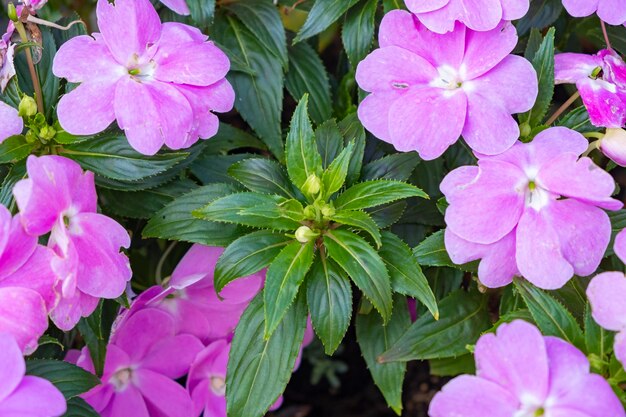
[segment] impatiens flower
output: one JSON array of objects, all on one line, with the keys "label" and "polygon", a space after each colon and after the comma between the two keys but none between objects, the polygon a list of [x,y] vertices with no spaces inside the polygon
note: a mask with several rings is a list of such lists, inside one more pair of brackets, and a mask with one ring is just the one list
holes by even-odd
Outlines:
[{"label": "impatiens flower", "polygon": [[48,381],[42,378],[25,375],[26,365],[19,346],[11,336],[5,333],[0,333],[0,381],[0,416],[5,417],[59,417],[65,414],[67,408],[65,399],[61,392]]},{"label": "impatiens flower", "polygon": [[55,256],[53,251],[37,244],[37,237],[26,234],[22,226],[20,216],[12,218],[10,213],[4,206],[0,205],[0,333],[8,333],[12,335],[21,350],[28,354],[32,353],[38,346],[38,340],[48,327],[48,311],[54,307],[57,300],[57,296],[55,291],[56,277],[51,267],[52,260]]},{"label": "impatiens flower", "polygon": [[626,263],[626,228],[618,233],[615,239],[614,246],[614,252],[623,263]]},{"label": "impatiens flower", "polygon": [[199,353],[191,367],[187,381],[187,388],[192,398],[194,410],[193,417],[200,416],[203,411],[205,416],[220,417],[226,417],[226,399],[225,395],[226,387],[226,374],[230,348],[230,344],[225,340],[219,340],[206,347],[203,351]]},{"label": "impatiens flower", "polygon": [[188,6],[186,0],[161,0],[162,3],[169,8],[175,12],[181,15],[189,15],[190,11]]},{"label": "impatiens flower", "polygon": [[356,79],[360,87],[371,94],[359,105],[358,114],[363,125],[378,138],[392,144],[400,151],[417,150],[423,159],[430,160],[437,158],[462,135],[470,147],[480,153],[492,155],[501,153],[511,147],[519,136],[519,127],[512,114],[529,110],[534,103],[538,90],[536,73],[530,63],[522,57],[510,55],[518,40],[515,27],[508,23],[502,23],[489,32],[474,32],[457,23],[454,31],[443,35],[433,34],[408,12],[396,10],[387,14],[381,23],[379,37],[380,48],[371,53],[357,68]]},{"label": "impatiens flower", "polygon": [[589,16],[595,12],[601,20],[612,25],[620,25],[626,23],[626,3],[620,0],[563,0],[563,4],[568,13],[574,17],[584,17]]},{"label": "impatiens flower", "polygon": [[589,113],[591,123],[598,127],[621,128],[626,122],[626,64],[613,50],[602,50],[596,55],[589,55],[574,53],[563,53],[555,56],[555,80],[557,84],[568,83],[575,83],[583,101]]},{"label": "impatiens flower", "polygon": [[4,92],[11,78],[15,76],[16,72],[14,64],[15,48],[16,45],[11,42],[11,37],[13,33],[12,25],[7,32],[0,39],[0,93]]},{"label": "impatiens flower", "polygon": [[595,321],[605,329],[618,332],[615,338],[614,345],[614,351],[617,359],[626,367],[626,309],[624,301],[626,298],[626,278],[622,272],[606,272],[598,275],[592,279],[587,289],[587,295],[592,308],[592,315]]},{"label": "impatiens flower", "polygon": [[49,0],[23,0],[24,5],[29,8],[29,10],[33,11],[33,12],[40,9],[44,6],[45,6],[48,1]]},{"label": "impatiens flower", "polygon": [[454,30],[457,21],[462,23],[469,28],[476,31],[488,31],[493,29],[503,20],[510,21],[522,18],[529,11],[529,0],[483,0],[479,1],[457,0],[405,0],[406,6],[428,29],[437,33],[444,33]]},{"label": "impatiens flower", "polygon": [[61,98],[57,110],[60,124],[67,132],[77,135],[90,135],[103,131],[115,120],[124,131],[132,147],[143,154],[154,155],[164,144],[173,149],[188,148],[200,138],[206,139],[217,133],[219,121],[212,111],[223,112],[231,110],[234,102],[234,90],[224,78],[230,67],[228,57],[197,29],[180,23],[161,23],[158,15],[149,0],[116,0],[114,5],[107,0],[99,0],[97,6],[98,23],[101,33],[73,38],[61,47],[55,57],[53,67],[54,74],[81,85]]},{"label": "impatiens flower", "polygon": [[605,136],[599,141],[599,148],[603,154],[619,165],[626,167],[626,131],[623,129],[607,129]]},{"label": "impatiens flower", "polygon": [[[151,309],[141,311],[134,315],[117,330],[114,343],[108,345],[102,381],[103,383],[82,396],[102,417],[187,417],[192,416],[192,402],[186,390],[174,380],[186,375],[195,356],[204,348],[196,337],[189,335],[175,335],[175,325],[170,315],[161,311]],[[94,368],[86,348],[78,361],[78,365],[92,372]]]},{"label": "impatiens flower", "polygon": [[611,197],[615,187],[612,177],[586,157],[578,158],[588,148],[588,141],[580,134],[566,128],[556,127],[540,132],[531,143],[517,143],[509,150],[497,156],[479,156],[478,166],[465,166],[454,170],[445,177],[440,187],[449,204],[445,214],[446,225],[445,244],[452,261],[461,264],[481,258],[478,275],[484,285],[492,288],[507,285],[517,275],[521,275],[537,286],[546,289],[561,288],[573,275],[588,276],[596,270],[610,241],[611,225],[608,215],[601,209],[618,210],[623,204]]},{"label": "impatiens flower", "polygon": [[30,156],[27,161],[28,179],[22,180],[15,185],[13,192],[21,214],[20,218],[27,233],[37,237],[50,233],[48,244],[59,256],[53,259],[52,266],[60,280],[58,290],[62,297],[50,316],[59,328],[66,330],[72,329],[81,317],[86,317],[94,311],[100,298],[116,298],[123,294],[131,275],[128,259],[119,249],[129,247],[130,238],[125,229],[111,218],[97,213],[97,199],[93,173],[83,171],[76,162],[60,156]]},{"label": "impatiens flower", "polygon": [[622,417],[626,415],[620,402],[608,383],[600,375],[590,374],[590,365],[585,355],[572,345],[556,337],[543,337],[537,328],[521,320],[499,326],[496,334],[486,334],[479,339],[475,347],[476,376],[464,375],[454,378],[432,400],[429,410],[430,417],[577,417]]}]

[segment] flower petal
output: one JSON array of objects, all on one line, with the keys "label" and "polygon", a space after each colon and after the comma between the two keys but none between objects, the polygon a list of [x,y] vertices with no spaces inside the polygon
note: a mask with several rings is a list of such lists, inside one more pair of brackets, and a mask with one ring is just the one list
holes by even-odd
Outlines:
[{"label": "flower petal", "polygon": [[162,3],[169,8],[175,12],[181,15],[189,15],[190,11],[188,6],[186,2],[186,0],[161,0]]},{"label": "flower petal", "polygon": [[137,312],[128,319],[123,326],[118,327],[115,334],[112,337],[112,342],[121,349],[128,354],[132,361],[141,361],[155,344],[161,340],[174,336],[175,327],[173,318],[168,314],[162,311],[155,309],[145,309]]},{"label": "flower petal", "polygon": [[592,315],[595,321],[603,327],[609,330],[616,331],[626,330],[626,303],[623,302],[626,297],[626,278],[622,272],[605,272],[598,275],[592,279],[587,289],[586,293],[592,308]]},{"label": "flower petal", "polygon": [[163,415],[169,417],[188,417],[192,415],[193,405],[190,397],[186,390],[176,382],[158,373],[145,369],[141,369],[136,372],[137,380],[137,386],[143,395],[151,415]]},{"label": "flower petal", "polygon": [[563,0],[563,5],[569,14],[574,17],[584,17],[588,16],[592,14],[597,10],[598,6],[600,0]]},{"label": "flower petal", "polygon": [[141,367],[161,374],[173,379],[179,378],[187,374],[191,364],[196,356],[204,347],[197,337],[187,334],[183,334],[177,336],[164,339],[156,343],[148,352],[141,363]]},{"label": "flower petal", "polygon": [[436,10],[441,8],[450,2],[450,0],[405,0],[405,3],[408,9],[413,13],[422,13],[431,11]]},{"label": "flower petal", "polygon": [[10,334],[14,337],[20,348],[27,353],[31,353],[38,347],[38,340],[43,334],[48,327],[47,312],[43,299],[36,291],[27,288],[11,287],[0,287],[0,332],[5,332]]},{"label": "flower petal", "polygon": [[21,117],[19,117],[17,109],[14,108],[3,102],[0,102],[0,119],[2,122],[0,125],[0,142],[7,138],[12,136],[21,134],[23,129],[23,121]]},{"label": "flower petal", "polygon": [[622,262],[626,263],[626,229],[618,233],[615,239],[614,248],[614,252],[619,258]]},{"label": "flower petal", "polygon": [[[467,68],[466,79],[473,79],[488,72],[507,57],[513,50],[517,44],[518,38],[515,27],[509,22],[501,22],[497,27],[485,32],[468,31],[466,37],[466,47],[463,65]],[[492,5],[487,7],[493,7],[493,1]]]},{"label": "flower petal", "polygon": [[[63,44],[59,49],[54,58],[53,67],[53,73],[58,77],[66,78],[68,81],[76,83],[88,81],[95,85],[101,83],[105,85],[111,85],[123,76],[128,74],[127,70],[124,66],[119,64],[111,54],[107,45],[102,38],[95,39],[90,36],[83,35],[72,38]],[[99,96],[95,95],[93,104],[97,104]]]},{"label": "flower petal", "polygon": [[508,21],[518,20],[526,15],[530,7],[530,0],[501,0],[502,7],[503,13],[502,19]]},{"label": "flower petal", "polygon": [[59,417],[65,413],[67,408],[66,402],[62,393],[50,382],[42,378],[31,376],[26,376],[12,394],[7,398],[0,402],[0,415],[9,417],[13,416],[42,417]]},{"label": "flower petal", "polygon": [[3,218],[3,232],[7,232],[0,239],[6,238],[8,241],[5,245],[0,245],[0,280],[0,285],[6,284],[5,279],[15,273],[19,268],[23,267],[36,250],[38,245],[38,240],[36,236],[32,236],[26,233],[21,223],[21,217],[19,214],[11,219],[10,213],[4,206],[0,206],[0,214]]},{"label": "flower petal", "polygon": [[141,392],[135,386],[130,386],[125,390],[114,393],[112,400],[108,408],[103,411],[101,415],[108,417],[119,417],[123,416],[144,417],[152,417],[152,415],[149,411]]},{"label": "flower petal", "polygon": [[591,123],[597,127],[618,128],[623,127],[626,122],[626,104],[624,94],[617,94],[616,85],[600,79],[593,80],[588,77],[577,82],[577,87],[583,101],[589,113]]},{"label": "flower petal", "polygon": [[206,246],[199,244],[194,244],[186,253],[173,272],[170,280],[170,284],[173,288],[180,289],[185,288],[202,280],[202,283],[198,285],[213,287],[213,274],[217,261],[224,251],[224,248]]},{"label": "flower petal", "polygon": [[598,3],[598,8],[597,13],[601,20],[611,25],[621,25],[626,23],[626,6],[623,1],[619,0],[603,0]]},{"label": "flower petal", "polygon": [[2,371],[2,384],[0,384],[0,403],[12,393],[22,380],[25,374],[25,364],[21,350],[16,341],[9,333],[0,333],[0,351],[3,353],[0,356],[0,368]]},{"label": "flower petal", "polygon": [[596,55],[591,55],[576,53],[561,53],[556,55],[555,56],[555,80],[557,84],[564,83],[575,83],[582,79],[588,78],[593,72],[597,68],[602,66],[602,58]]},{"label": "flower petal", "polygon": [[[90,81],[82,84],[72,91],[62,97],[58,104],[57,113],[61,127],[69,133],[75,135],[92,135],[104,131],[115,119],[114,103],[115,91],[115,84],[110,82],[94,82]],[[89,108],[89,112],[84,110]]]}]

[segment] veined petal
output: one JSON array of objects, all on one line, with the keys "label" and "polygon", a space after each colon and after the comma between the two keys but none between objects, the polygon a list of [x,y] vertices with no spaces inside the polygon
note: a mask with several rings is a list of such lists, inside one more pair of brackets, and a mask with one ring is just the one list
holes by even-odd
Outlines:
[{"label": "veined petal", "polygon": [[69,93],[64,95],[60,100],[57,107],[57,113],[60,123],[64,130],[74,135],[93,135],[103,131],[115,121],[114,100],[116,87],[115,82],[108,81],[90,81],[82,84]]},{"label": "veined petal", "polygon": [[76,83],[80,82],[89,81],[94,84],[102,83],[108,85],[112,84],[123,76],[127,74],[127,69],[115,60],[108,47],[102,38],[94,38],[90,36],[84,35],[70,39],[60,47],[54,58],[53,67],[53,73],[58,77],[66,78],[68,81]]}]

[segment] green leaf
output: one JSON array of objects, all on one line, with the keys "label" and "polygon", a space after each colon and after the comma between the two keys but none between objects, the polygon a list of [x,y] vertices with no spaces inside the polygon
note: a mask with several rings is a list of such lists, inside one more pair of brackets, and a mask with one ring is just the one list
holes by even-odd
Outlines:
[{"label": "green leaf", "polygon": [[417,299],[425,305],[434,317],[435,319],[439,319],[439,311],[437,305],[437,301],[433,292],[428,283],[427,279],[423,273],[420,266],[408,245],[393,233],[386,231],[382,231],[382,248],[378,251],[385,264],[390,275],[392,287],[394,291]]},{"label": "green leaf", "polygon": [[45,379],[51,382],[64,396],[67,401],[87,391],[100,384],[100,379],[96,376],[73,364],[67,362],[56,360],[50,360],[34,359],[26,361],[26,371],[27,375],[37,376]]},{"label": "green leaf", "polygon": [[404,333],[411,323],[406,300],[403,296],[395,296],[394,301],[393,315],[386,325],[378,314],[373,311],[366,315],[358,314],[356,320],[356,336],[363,356],[371,373],[375,383],[381,391],[387,403],[399,416],[402,412],[402,388],[406,371],[406,363],[379,363],[377,359],[380,353],[388,350]]},{"label": "green leaf", "polygon": [[407,183],[389,180],[369,180],[355,185],[340,194],[335,201],[335,205],[338,209],[349,210],[355,210],[373,207],[412,197],[429,198],[427,194],[419,188]]},{"label": "green leaf", "polygon": [[96,375],[102,376],[107,348],[107,341],[102,326],[102,312],[103,302],[101,301],[93,313],[88,317],[81,318],[77,326],[78,330],[83,337],[88,348],[94,367]]},{"label": "green leaf", "polygon": [[406,10],[406,8],[403,1],[401,0],[383,0],[384,12],[387,13],[392,10],[400,9],[402,10]]},{"label": "green leaf", "polygon": [[315,136],[319,152],[321,156],[323,168],[328,168],[333,161],[340,153],[344,147],[344,141],[342,133],[334,119],[331,119],[318,126],[315,132]]},{"label": "green leaf", "polygon": [[337,211],[333,216],[328,216],[328,219],[341,224],[358,228],[367,232],[374,240],[378,248],[380,248],[382,244],[380,231],[377,225],[367,213],[357,210]]},{"label": "green leaf", "polygon": [[321,157],[318,151],[313,130],[307,113],[308,99],[308,95],[305,95],[300,101],[293,115],[286,145],[287,157],[287,168],[289,176],[294,184],[301,189],[307,180],[311,175],[320,175],[322,167]]},{"label": "green leaf", "polygon": [[352,141],[336,158],[324,172],[322,177],[323,191],[323,195],[326,199],[336,192],[339,191],[345,182],[354,148],[354,144]]},{"label": "green leaf", "polygon": [[317,0],[314,4],[309,13],[307,19],[294,40],[294,43],[307,39],[320,33],[326,29],[337,20],[354,5],[359,1],[357,0],[344,0],[340,1],[332,0]]},{"label": "green leaf", "polygon": [[603,359],[607,357],[608,353],[613,350],[613,345],[614,333],[604,329],[596,323],[591,314],[591,306],[587,303],[584,316],[584,329],[586,352],[588,354],[594,354]]},{"label": "green leaf", "polygon": [[534,28],[541,30],[553,24],[559,17],[563,9],[561,0],[533,0],[530,4],[529,10],[525,16],[516,23],[517,33],[521,37],[527,33],[529,29]]},{"label": "green leaf", "polygon": [[0,164],[10,163],[14,163],[27,157],[35,147],[36,143],[28,143],[23,135],[16,135],[5,139],[5,140],[0,143]]},{"label": "green leaf", "polygon": [[261,193],[281,195],[288,198],[295,198],[295,194],[291,186],[289,179],[282,166],[275,161],[263,158],[251,158],[239,162],[231,166],[228,170],[228,174],[234,178],[251,191]]},{"label": "green leaf", "polygon": [[11,208],[14,202],[12,191],[15,184],[19,181],[23,179],[27,176],[25,160],[22,160],[11,167],[2,182],[2,185],[0,189],[0,203],[6,207]]},{"label": "green leaf", "polygon": [[206,185],[214,183],[227,183],[236,184],[239,182],[227,173],[229,169],[236,164],[244,160],[258,157],[258,155],[245,153],[240,153],[229,155],[225,155],[221,154],[217,155],[208,153],[200,156],[193,163],[190,168],[192,174],[199,179],[202,184]]},{"label": "green leaf", "polygon": [[208,27],[213,21],[215,10],[215,0],[186,0],[187,4],[189,8],[192,20],[200,27]]},{"label": "green leaf", "polygon": [[206,203],[237,191],[234,187],[224,184],[214,184],[205,186],[179,197],[154,215],[143,230],[143,238],[157,238],[190,242],[213,246],[226,246],[245,233],[247,229],[235,225],[211,222],[199,219],[192,215],[193,211],[206,205]]},{"label": "green leaf", "polygon": [[524,279],[515,279],[515,285],[524,300],[538,327],[545,336],[555,336],[565,340],[581,349],[584,349],[584,338],[580,326],[570,312],[558,301],[551,296],[546,292],[537,288]]},{"label": "green leaf", "polygon": [[264,339],[263,295],[259,294],[250,304],[242,316],[235,332],[230,352],[226,382],[227,416],[232,417],[262,417],[284,390],[290,378],[298,355],[300,351],[307,320],[307,307],[303,294],[299,297],[286,314],[284,319],[268,340]]},{"label": "green leaf", "polygon": [[407,205],[406,201],[398,201],[393,203],[380,206],[366,210],[377,224],[379,228],[384,229],[394,224],[400,220],[406,209]]},{"label": "green leaf", "polygon": [[310,115],[314,122],[319,124],[329,119],[332,113],[332,102],[329,81],[327,71],[321,59],[315,50],[311,46],[306,43],[300,43],[293,46],[289,47],[289,69],[286,75],[285,85],[290,94],[295,100],[299,100],[304,94],[310,94],[311,104]]},{"label": "green leaf", "polygon": [[363,180],[386,179],[391,180],[404,181],[408,180],[418,164],[421,161],[416,152],[406,152],[402,153],[397,153],[390,155],[369,163],[363,167],[361,179]]},{"label": "green leaf", "polygon": [[555,29],[551,28],[545,36],[539,48],[531,61],[537,73],[539,85],[539,91],[537,99],[532,109],[528,112],[520,115],[520,119],[521,123],[528,122],[532,128],[540,125],[551,103],[554,91],[554,45]]},{"label": "green leaf", "polygon": [[302,283],[313,262],[315,244],[314,240],[305,244],[295,241],[285,247],[272,262],[267,271],[264,294],[265,328],[265,339],[269,338],[280,323],[295,298]]},{"label": "green leaf", "polygon": [[221,15],[214,26],[213,35],[218,43],[224,48],[228,56],[239,60],[252,70],[254,75],[245,72],[231,71],[227,77],[233,86],[237,97],[235,107],[243,118],[258,134],[277,158],[282,159],[284,153],[281,126],[281,117],[283,101],[283,69],[280,61],[264,47],[260,40],[241,23],[233,17]]},{"label": "green leaf", "polygon": [[556,122],[556,125],[566,127],[579,132],[584,133],[598,131],[598,128],[592,125],[590,121],[589,114],[585,106],[583,105],[576,108],[568,113]]},{"label": "green leaf", "polygon": [[462,374],[475,374],[476,370],[475,362],[473,354],[466,354],[457,357],[438,359],[433,359],[429,361],[429,369],[431,375],[442,376],[456,376]]},{"label": "green leaf", "polygon": [[392,314],[392,295],[389,275],[382,260],[376,251],[362,238],[348,231],[342,230],[335,230],[324,235],[324,244],[330,257],[344,269],[357,286],[372,303],[382,316],[386,323]]},{"label": "green leaf", "polygon": [[320,253],[320,260],[315,263],[307,278],[307,299],[313,327],[323,344],[327,355],[332,355],[339,346],[345,335],[349,326],[352,312],[352,291],[350,282],[344,271],[340,268],[323,253]]},{"label": "green leaf", "polygon": [[342,29],[342,39],[345,51],[353,68],[356,68],[357,64],[362,61],[370,50],[374,39],[375,20],[375,16],[378,4],[378,0],[364,0],[348,12]]},{"label": "green leaf", "polygon": [[280,60],[285,69],[288,62],[285,30],[278,10],[271,0],[247,0],[228,4],[224,7],[235,14],[239,19],[257,38],[263,45],[268,50],[277,58]]},{"label": "green leaf", "polygon": [[246,148],[253,148],[261,150],[267,150],[266,145],[254,136],[240,129],[228,124],[220,123],[218,133],[208,141],[206,142],[206,146],[203,151],[203,154],[222,155],[237,149]]},{"label": "green leaf", "polygon": [[219,294],[226,285],[236,279],[248,276],[255,273],[268,266],[271,262],[292,239],[284,235],[268,231],[262,230],[245,235],[236,240],[228,246],[220,257],[215,267],[214,280],[215,289]]},{"label": "green leaf", "polygon": [[360,178],[364,154],[366,142],[366,137],[364,128],[355,112],[344,118],[338,125],[344,137],[344,143],[355,142],[355,148],[348,172],[346,183],[349,186],[355,183]]},{"label": "green leaf", "polygon": [[136,181],[164,172],[182,161],[190,154],[186,152],[170,152],[158,154],[154,156],[145,156],[132,149],[123,134],[109,133],[88,141],[67,145],[61,149],[60,154],[77,162],[84,168],[102,176],[116,180],[127,181]]},{"label": "green leaf", "polygon": [[425,266],[446,266],[455,268],[470,272],[477,272],[477,262],[473,262],[461,265],[455,264],[450,258],[446,250],[444,242],[444,231],[442,230],[429,236],[413,249],[414,256],[416,257],[420,265]]},{"label": "green leaf", "polygon": [[300,204],[295,200],[289,200],[279,196],[248,192],[242,192],[225,196],[216,200],[202,208],[195,210],[193,215],[211,221],[239,224],[251,227],[281,230],[295,230],[302,225],[298,222],[303,219],[302,206],[299,207],[300,213],[293,210],[293,203]]},{"label": "green leaf", "polygon": [[86,401],[79,397],[74,397],[67,402],[67,412],[61,417],[101,417]]},{"label": "green leaf", "polygon": [[467,353],[466,345],[475,344],[482,332],[490,328],[489,312],[486,307],[487,298],[476,291],[468,293],[462,290],[456,290],[439,303],[440,319],[436,320],[430,315],[425,315],[419,318],[393,346],[379,358],[379,361],[388,362],[435,359],[459,356]]}]

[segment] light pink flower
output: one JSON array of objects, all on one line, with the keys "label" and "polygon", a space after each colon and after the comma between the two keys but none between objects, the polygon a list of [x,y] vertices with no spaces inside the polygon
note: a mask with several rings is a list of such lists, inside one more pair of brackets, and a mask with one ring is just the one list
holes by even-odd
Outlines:
[{"label": "light pink flower", "polygon": [[52,267],[61,280],[58,288],[61,298],[58,304],[51,313],[51,318],[60,329],[69,330],[83,317],[87,316],[96,308],[99,298],[116,298],[123,294],[132,274],[127,257],[119,249],[129,247],[130,238],[125,229],[111,218],[97,213],[97,199],[93,173],[83,171],[77,163],[61,156],[30,156],[27,161],[28,179],[22,180],[15,185],[13,192],[21,214],[20,218],[27,233],[38,236],[50,233],[48,245],[59,255],[52,260]]},{"label": "light pink flower", "polygon": [[510,21],[522,18],[529,11],[529,0],[480,0],[476,1],[460,0],[405,0],[406,6],[428,29],[437,33],[444,33],[454,30],[455,22],[460,22],[469,28],[476,31],[488,31],[493,29],[503,20]]},{"label": "light pink flower", "polygon": [[626,167],[626,131],[623,129],[614,129],[608,128],[605,135],[599,142],[599,148],[603,154],[620,166]]},{"label": "light pink flower", "polygon": [[622,272],[605,272],[598,275],[592,279],[587,289],[587,295],[592,308],[592,315],[595,321],[605,329],[617,332],[614,343],[614,352],[618,360],[626,367],[626,309],[624,301],[626,298],[626,278]]},{"label": "light pink flower", "polygon": [[561,288],[574,274],[585,276],[592,274],[597,268],[610,241],[611,225],[608,216],[602,209],[615,210],[622,208],[622,203],[611,198],[615,185],[611,176],[593,163],[589,157],[578,158],[588,147],[587,141],[581,134],[565,128],[555,127],[542,132],[530,143],[518,143],[509,150],[497,156],[479,156],[478,166],[465,166],[454,170],[445,177],[440,187],[449,204],[445,214],[446,225],[445,244],[452,260],[459,264],[482,258],[477,275],[486,287],[500,287],[509,284],[515,275],[521,275],[537,286],[546,289]]},{"label": "light pink flower", "polygon": [[623,263],[626,263],[626,228],[618,233],[615,239],[614,246],[614,252]]},{"label": "light pink flower", "polygon": [[124,130],[130,144],[139,152],[149,155],[155,154],[164,144],[173,149],[188,148],[200,138],[206,139],[217,133],[219,121],[212,111],[225,112],[232,108],[234,101],[234,90],[224,78],[230,66],[227,56],[197,29],[180,23],[161,23],[158,15],[149,0],[116,0],[115,5],[106,0],[99,0],[97,7],[98,23],[101,33],[73,38],[61,47],[55,57],[53,67],[54,74],[81,85],[61,98],[57,110],[61,126],[68,132],[78,135],[89,135],[104,131],[114,120]]},{"label": "light pink flower", "polygon": [[0,101],[0,143],[6,139],[12,136],[21,134],[23,129],[23,121],[21,117],[19,117],[17,109],[14,108],[5,103]]},{"label": "light pink flower", "polygon": [[162,3],[169,8],[175,12],[181,15],[188,15],[190,14],[190,10],[187,4],[186,0],[161,0]]},{"label": "light pink flower", "polygon": [[563,4],[568,13],[574,17],[584,17],[589,16],[594,13],[597,13],[598,17],[605,22],[612,25],[620,25],[626,23],[626,3],[621,0],[563,0]]},{"label": "light pink flower", "polygon": [[477,376],[465,375],[454,378],[432,400],[429,410],[430,417],[533,417],[538,416],[561,417],[622,417],[626,415],[620,402],[608,383],[599,375],[590,373],[590,365],[585,355],[569,343],[554,337],[543,337],[536,327],[520,320],[507,324],[502,324],[495,334],[486,334],[476,343],[475,354]]},{"label": "light pink flower", "polygon": [[48,311],[54,307],[57,300],[57,295],[54,289],[56,282],[56,277],[51,266],[52,260],[55,256],[53,251],[37,243],[37,237],[28,235],[23,229],[19,215],[13,218],[5,207],[0,204],[0,332],[11,334],[19,346],[21,350],[28,354],[32,353],[38,346],[38,340],[48,327]]},{"label": "light pink flower", "polygon": [[16,74],[14,63],[15,48],[15,44],[11,42],[11,38],[14,26],[11,24],[5,34],[0,39],[0,93],[4,92],[9,82]]},{"label": "light pink flower", "polygon": [[396,10],[387,14],[381,23],[379,35],[380,48],[371,53],[357,68],[356,79],[360,87],[371,94],[363,100],[358,109],[359,118],[366,128],[380,139],[393,144],[398,151],[417,150],[423,159],[430,160],[437,158],[462,135],[472,150],[486,154],[499,154],[512,146],[519,136],[519,127],[512,114],[527,111],[532,107],[537,96],[537,76],[531,64],[522,57],[510,55],[518,40],[515,27],[509,23],[502,23],[489,32],[474,32],[457,23],[454,31],[443,35],[433,34],[408,12]]},{"label": "light pink flower", "polygon": [[[188,417],[192,416],[192,402],[186,390],[174,380],[187,374],[191,363],[203,347],[200,341],[192,335],[176,335],[174,321],[169,314],[155,309],[149,309],[138,312],[117,329],[114,342],[108,345],[103,376],[103,383],[82,396],[102,417]],[[88,351],[84,349],[77,364],[93,373],[93,367]]]},{"label": "light pink flower", "polygon": [[18,344],[11,336],[5,333],[0,333],[0,381],[0,416],[5,417],[58,417],[65,414],[67,408],[65,399],[61,392],[50,382],[42,378],[25,375],[25,362]]},{"label": "light pink flower", "polygon": [[563,53],[555,56],[555,80],[557,84],[575,83],[583,101],[589,113],[591,123],[598,127],[621,128],[626,122],[626,64],[613,50],[602,50],[596,55],[589,55],[574,53]]}]

